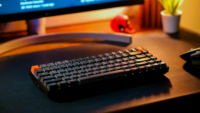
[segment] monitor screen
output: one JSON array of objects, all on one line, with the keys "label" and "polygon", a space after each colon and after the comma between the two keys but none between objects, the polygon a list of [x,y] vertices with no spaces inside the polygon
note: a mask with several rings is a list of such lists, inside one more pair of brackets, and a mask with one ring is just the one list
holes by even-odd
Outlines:
[{"label": "monitor screen", "polygon": [[72,13],[86,11],[100,9],[114,7],[120,6],[124,6],[137,4],[141,4],[145,1],[141,0],[0,0],[0,22],[6,22],[18,20],[30,19],[42,17],[52,16],[56,15]]}]

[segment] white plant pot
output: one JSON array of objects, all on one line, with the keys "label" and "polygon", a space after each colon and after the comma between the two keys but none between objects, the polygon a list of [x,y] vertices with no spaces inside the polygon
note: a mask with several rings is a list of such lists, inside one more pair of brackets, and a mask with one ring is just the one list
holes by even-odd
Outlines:
[{"label": "white plant pot", "polygon": [[164,10],[162,12],[161,10],[162,22],[164,32],[168,33],[169,34],[177,33],[179,29],[180,18],[182,13],[182,11],[181,10],[177,10],[175,14],[176,15],[171,15]]}]

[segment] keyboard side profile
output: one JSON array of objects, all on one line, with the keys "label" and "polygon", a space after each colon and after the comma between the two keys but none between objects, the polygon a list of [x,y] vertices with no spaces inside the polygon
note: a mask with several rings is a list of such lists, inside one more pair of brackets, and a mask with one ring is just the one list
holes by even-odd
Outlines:
[{"label": "keyboard side profile", "polygon": [[[154,77],[161,76],[168,72],[169,68],[166,63],[159,60],[142,47],[130,49],[120,51],[102,54],[82,58],[67,60],[32,66],[29,72],[34,84],[38,87],[50,98],[62,98],[64,97],[69,98],[75,95],[79,96],[83,92],[91,92],[95,89],[107,90],[106,88],[110,88],[115,87],[115,84],[119,84],[125,82],[132,82],[133,80],[137,81],[138,78],[144,78],[148,76]],[[87,90],[84,90],[89,87],[91,87]]]}]

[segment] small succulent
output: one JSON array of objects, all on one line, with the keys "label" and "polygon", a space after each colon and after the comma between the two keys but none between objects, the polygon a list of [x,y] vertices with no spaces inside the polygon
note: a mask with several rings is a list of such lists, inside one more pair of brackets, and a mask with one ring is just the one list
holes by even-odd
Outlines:
[{"label": "small succulent", "polygon": [[162,5],[166,11],[168,13],[172,15],[174,15],[175,14],[178,7],[182,4],[183,0],[159,0],[159,1]]}]

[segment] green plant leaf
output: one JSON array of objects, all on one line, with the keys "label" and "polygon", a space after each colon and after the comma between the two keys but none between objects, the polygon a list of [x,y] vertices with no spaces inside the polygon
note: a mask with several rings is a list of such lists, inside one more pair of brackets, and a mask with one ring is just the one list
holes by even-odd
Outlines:
[{"label": "green plant leaf", "polygon": [[159,0],[159,1],[163,7],[166,11],[168,13],[172,15],[174,15],[175,14],[177,9],[183,1],[184,0]]},{"label": "green plant leaf", "polygon": [[175,0],[171,0],[171,15],[174,15],[174,4]]},{"label": "green plant leaf", "polygon": [[175,4],[173,14],[174,15],[179,5],[180,1],[181,0],[177,0],[177,2]]},{"label": "green plant leaf", "polygon": [[166,2],[168,2],[166,4],[167,8],[167,12],[172,15],[171,4],[171,0],[167,0]]}]

